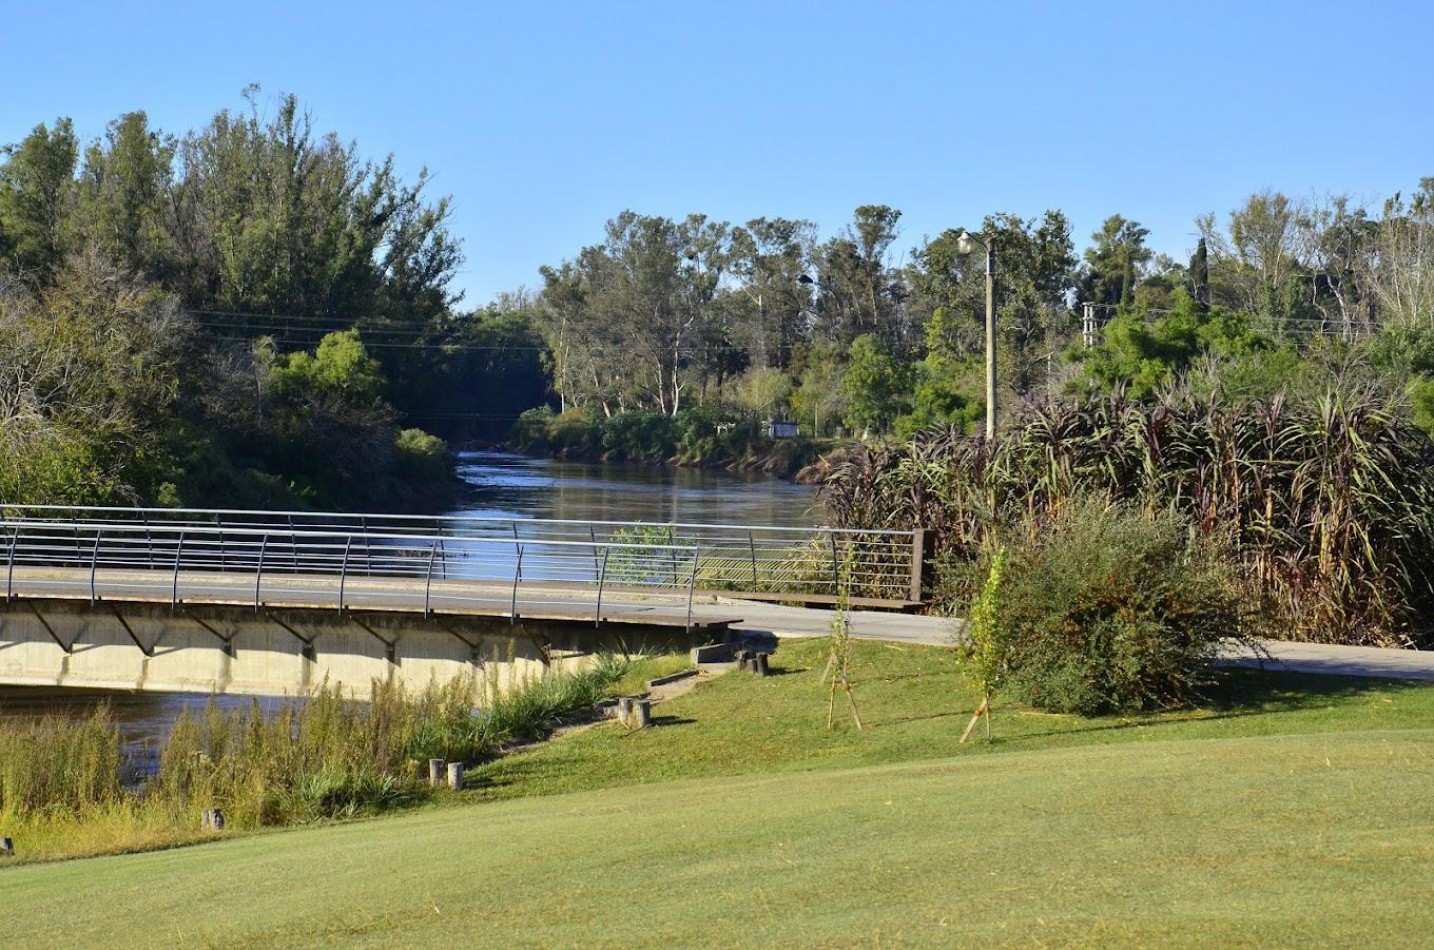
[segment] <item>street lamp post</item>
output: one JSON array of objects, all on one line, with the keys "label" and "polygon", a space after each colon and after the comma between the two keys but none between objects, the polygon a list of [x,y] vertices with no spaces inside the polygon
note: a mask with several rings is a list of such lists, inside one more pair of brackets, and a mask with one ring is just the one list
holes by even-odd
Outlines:
[{"label": "street lamp post", "polygon": [[987,393],[986,434],[987,440],[994,440],[996,432],[997,394],[995,291],[995,261],[994,240],[988,237],[984,240],[975,237],[963,229],[957,240],[957,250],[964,255],[969,255],[978,244],[986,253],[986,345]]}]

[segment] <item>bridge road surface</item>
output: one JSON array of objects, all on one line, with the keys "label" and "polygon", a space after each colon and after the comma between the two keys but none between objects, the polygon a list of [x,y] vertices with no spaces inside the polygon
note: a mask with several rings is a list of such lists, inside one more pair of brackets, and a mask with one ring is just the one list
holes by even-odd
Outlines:
[{"label": "bridge road surface", "polygon": [[[690,604],[685,589],[661,593],[613,587],[603,592],[600,621],[673,627],[718,628],[778,637],[818,637],[830,634],[834,612],[744,600],[720,593],[695,591]],[[592,621],[597,613],[596,588],[535,582],[520,585],[515,603],[512,583],[434,579],[426,606],[442,614],[502,618],[535,620]],[[1434,652],[1277,641],[1261,641],[1269,656],[1264,659],[1236,646],[1226,647],[1221,663],[1233,666],[1262,666],[1276,671],[1434,681]],[[858,610],[848,611],[848,628],[853,637],[899,643],[952,647],[958,642],[960,621],[946,617]],[[421,612],[425,609],[425,583],[413,579],[353,576],[344,581],[342,597],[346,609]],[[268,607],[339,608],[340,578],[329,575],[266,574],[260,602]],[[175,579],[170,571],[108,570],[96,574],[94,591],[102,602],[171,603]],[[249,574],[179,571],[178,579],[184,602],[252,606],[255,601],[255,578]],[[91,572],[87,570],[15,567],[12,580],[16,595],[74,600],[90,600]]]}]

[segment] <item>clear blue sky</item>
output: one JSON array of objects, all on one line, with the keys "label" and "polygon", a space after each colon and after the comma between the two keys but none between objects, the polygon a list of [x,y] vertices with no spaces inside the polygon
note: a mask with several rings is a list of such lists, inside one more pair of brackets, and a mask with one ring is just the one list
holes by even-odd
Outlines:
[{"label": "clear blue sky", "polygon": [[760,215],[811,219],[826,237],[838,231],[858,204],[885,203],[903,210],[901,249],[997,210],[1033,216],[1055,206],[1070,215],[1079,247],[1105,216],[1117,211],[1148,226],[1155,249],[1184,256],[1192,246],[1196,214],[1228,211],[1267,186],[1301,196],[1347,191],[1374,204],[1434,173],[1430,8],[1418,2],[1002,3],[916,2],[673,2],[251,3],[68,3],[13,3],[3,16],[0,142],[15,142],[37,123],[68,115],[87,139],[124,111],[143,109],[167,132],[197,128],[222,106],[237,107],[245,84],[297,94],[322,130],[335,130],[373,157],[391,152],[408,177],[425,164],[456,204],[452,225],[468,256],[459,282],[472,306],[519,285],[538,286],[538,265],[557,262],[600,238],[603,221],[625,208],[677,217],[696,210],[735,223]]}]

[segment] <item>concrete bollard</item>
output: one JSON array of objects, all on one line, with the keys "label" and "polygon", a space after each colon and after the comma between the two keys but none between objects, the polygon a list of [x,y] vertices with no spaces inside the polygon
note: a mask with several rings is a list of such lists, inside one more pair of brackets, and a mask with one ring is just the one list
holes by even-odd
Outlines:
[{"label": "concrete bollard", "polygon": [[225,820],[222,810],[217,808],[207,809],[202,813],[202,827],[207,830],[220,831],[224,830]]},{"label": "concrete bollard", "polygon": [[630,726],[635,729],[648,728],[651,724],[651,701],[646,699],[638,699],[633,704]]},{"label": "concrete bollard", "polygon": [[461,791],[464,787],[464,765],[460,762],[449,762],[447,766],[448,785],[451,790],[456,791]]},{"label": "concrete bollard", "polygon": [[769,675],[769,655],[765,653],[757,653],[753,662],[753,671],[757,676],[765,677]]},{"label": "concrete bollard", "polygon": [[440,758],[429,758],[429,784],[436,787],[442,783],[445,760]]},{"label": "concrete bollard", "polygon": [[0,856],[12,856],[14,852],[13,840],[9,837],[0,837]]},{"label": "concrete bollard", "polygon": [[629,725],[632,717],[633,703],[633,698],[624,696],[618,698],[617,705],[617,719],[624,725]]}]

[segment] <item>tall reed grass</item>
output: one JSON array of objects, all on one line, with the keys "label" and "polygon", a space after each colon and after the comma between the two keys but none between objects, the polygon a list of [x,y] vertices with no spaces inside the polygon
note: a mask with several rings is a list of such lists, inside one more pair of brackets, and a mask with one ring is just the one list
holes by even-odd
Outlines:
[{"label": "tall reed grass", "polygon": [[[430,757],[473,763],[514,744],[542,738],[563,722],[588,714],[626,670],[625,660],[605,657],[593,669],[544,673],[501,690],[468,674],[411,694],[396,685],[374,682],[368,702],[348,700],[337,687],[326,686],[277,714],[264,714],[257,703],[228,713],[212,703],[199,712],[184,711],[160,746],[157,771],[140,786],[125,785],[120,730],[111,712],[103,707],[83,722],[54,717],[27,721],[0,721],[0,835],[16,824],[43,829],[63,851],[63,827],[75,828],[74,840],[88,840],[85,823],[131,829],[142,840],[171,840],[197,828],[202,809],[223,808],[228,827],[248,828],[371,814],[416,803],[430,794],[420,768]],[[101,850],[125,850],[122,842]]]},{"label": "tall reed grass", "polygon": [[1361,644],[1434,646],[1434,446],[1397,407],[1361,392],[1331,392],[1311,402],[1234,401],[1177,392],[1157,404],[1138,403],[1118,393],[1104,399],[1069,402],[1027,402],[995,441],[953,430],[924,430],[904,445],[857,449],[824,471],[824,499],[839,526],[871,528],[926,528],[935,532],[937,565],[947,578],[971,576],[963,571],[998,534],[1036,525],[1091,492],[1153,514],[1167,511],[1182,515],[1200,535],[1223,541],[1249,592],[1274,619],[1273,628],[1289,638]]}]

